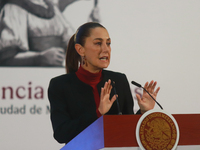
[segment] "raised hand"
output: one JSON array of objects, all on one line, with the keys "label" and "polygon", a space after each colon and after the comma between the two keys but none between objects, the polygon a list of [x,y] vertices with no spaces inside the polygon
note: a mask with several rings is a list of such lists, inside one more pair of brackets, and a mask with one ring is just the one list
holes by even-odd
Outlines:
[{"label": "raised hand", "polygon": [[100,102],[99,107],[99,109],[98,107],[99,112],[103,115],[109,111],[113,103],[116,99],[117,94],[116,96],[115,94],[111,99],[111,100],[109,99],[112,87],[110,78],[107,83],[106,81],[103,88],[101,88]]},{"label": "raised hand", "polygon": [[[149,95],[145,90],[143,90],[143,94],[141,98],[137,93],[136,95],[138,102],[139,107],[140,105],[140,109],[142,114],[147,111],[153,109],[155,105],[155,102]],[[156,80],[154,83],[153,79],[150,83],[146,82],[144,87],[151,95],[155,100],[160,89],[160,87],[158,87],[155,91],[155,88],[157,84]]]}]

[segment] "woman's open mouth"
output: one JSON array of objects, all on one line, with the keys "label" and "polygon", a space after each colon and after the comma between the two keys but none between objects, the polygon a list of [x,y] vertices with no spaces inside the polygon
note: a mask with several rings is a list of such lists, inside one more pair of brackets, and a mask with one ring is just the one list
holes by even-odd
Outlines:
[{"label": "woman's open mouth", "polygon": [[108,57],[104,56],[105,57],[101,57],[100,60],[105,61],[109,60],[108,59]]}]

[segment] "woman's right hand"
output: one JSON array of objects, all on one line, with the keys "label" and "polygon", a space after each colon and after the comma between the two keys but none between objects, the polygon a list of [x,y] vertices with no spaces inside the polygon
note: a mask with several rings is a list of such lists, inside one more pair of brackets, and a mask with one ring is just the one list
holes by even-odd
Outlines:
[{"label": "woman's right hand", "polygon": [[41,52],[39,59],[39,65],[44,66],[62,66],[65,56],[64,49],[59,47],[53,47],[51,48],[50,48],[46,50]]},{"label": "woman's right hand", "polygon": [[106,81],[103,88],[101,88],[100,102],[99,107],[99,109],[98,107],[99,112],[103,115],[107,113],[110,109],[112,105],[116,99],[116,96],[118,95],[114,95],[111,99],[111,100],[109,99],[112,87],[110,78],[107,83]]}]

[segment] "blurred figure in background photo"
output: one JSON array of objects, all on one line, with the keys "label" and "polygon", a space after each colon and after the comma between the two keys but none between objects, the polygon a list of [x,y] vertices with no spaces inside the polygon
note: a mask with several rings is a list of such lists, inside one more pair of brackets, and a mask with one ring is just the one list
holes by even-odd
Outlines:
[{"label": "blurred figure in background photo", "polygon": [[[67,20],[62,13],[68,6],[79,0],[14,0],[2,0],[0,3],[0,66],[63,66],[65,57],[65,50],[66,50],[68,41],[74,31],[72,25]],[[90,21],[99,21],[98,16],[97,0],[94,0],[94,7],[90,15],[89,14]]]}]

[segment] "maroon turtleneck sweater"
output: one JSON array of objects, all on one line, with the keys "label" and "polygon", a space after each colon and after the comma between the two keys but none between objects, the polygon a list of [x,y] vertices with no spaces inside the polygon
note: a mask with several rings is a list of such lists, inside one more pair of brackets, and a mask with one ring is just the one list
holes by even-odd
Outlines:
[{"label": "maroon turtleneck sweater", "polygon": [[85,83],[91,86],[93,90],[94,97],[96,105],[96,112],[98,117],[102,116],[101,115],[101,114],[98,109],[100,101],[100,98],[99,93],[97,88],[97,84],[101,81],[102,77],[101,79],[102,75],[102,70],[98,73],[92,73],[82,68],[82,66],[80,66],[77,72],[76,73],[76,74],[79,79],[80,80]]}]

